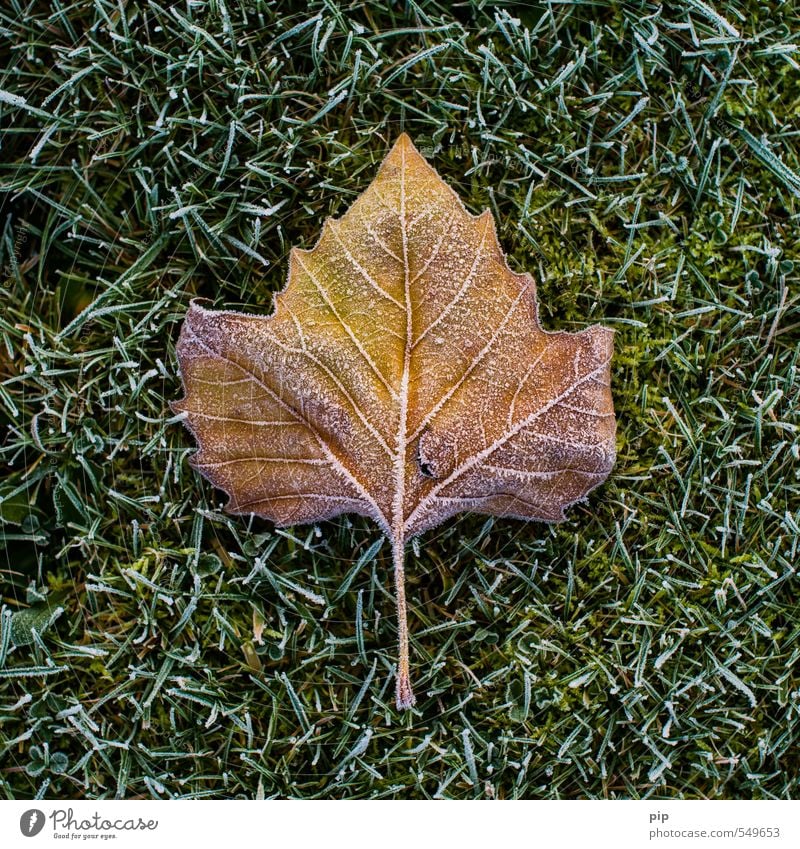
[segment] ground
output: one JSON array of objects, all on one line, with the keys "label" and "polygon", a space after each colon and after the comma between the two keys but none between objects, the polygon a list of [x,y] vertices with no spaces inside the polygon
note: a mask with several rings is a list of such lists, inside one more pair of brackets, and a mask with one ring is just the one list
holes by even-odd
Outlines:
[{"label": "ground", "polygon": [[[1,455],[0,794],[10,798],[707,798],[790,798],[800,796],[800,622],[798,618],[800,314],[797,8],[780,2],[440,3],[232,2],[12,2],[0,12]],[[612,385],[618,421],[618,458],[610,479],[557,526],[465,515],[416,540],[408,563],[412,664],[419,704],[400,714],[393,706],[396,627],[388,546],[372,523],[354,516],[286,530],[221,512],[222,496],[187,466],[193,440],[167,406],[181,395],[174,346],[191,297],[267,314],[286,277],[289,247],[314,245],[323,219],[346,211],[400,132],[406,131],[473,212],[491,209],[511,265],[536,276],[544,327],[575,330],[598,321],[616,330]]]}]

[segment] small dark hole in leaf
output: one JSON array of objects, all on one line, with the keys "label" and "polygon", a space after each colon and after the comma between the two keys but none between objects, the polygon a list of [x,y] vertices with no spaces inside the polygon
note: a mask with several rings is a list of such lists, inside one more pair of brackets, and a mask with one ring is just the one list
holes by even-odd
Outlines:
[{"label": "small dark hole in leaf", "polygon": [[435,471],[433,466],[424,455],[422,445],[423,440],[425,436],[425,431],[424,429],[416,452],[416,458],[421,474],[426,477],[431,478],[435,478],[438,476]]}]

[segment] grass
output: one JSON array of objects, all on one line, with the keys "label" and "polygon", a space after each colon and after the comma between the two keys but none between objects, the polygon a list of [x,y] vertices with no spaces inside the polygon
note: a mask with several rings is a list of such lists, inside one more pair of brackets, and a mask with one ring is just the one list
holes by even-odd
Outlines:
[{"label": "grass", "polygon": [[[182,5],[9,1],[0,13],[1,417],[0,795],[10,798],[292,797],[297,798],[797,798],[800,794],[800,623],[796,565],[800,540],[800,298],[798,12],[789,2],[632,2],[351,4],[217,0]],[[186,466],[192,442],[167,405],[181,394],[173,348],[190,298],[268,312],[292,245],[312,246],[325,216],[342,213],[368,182],[398,132],[407,131],[473,211],[491,208],[511,262],[537,276],[544,325],[572,330],[600,320],[617,331],[612,384],[619,424],[618,461],[612,477],[558,527],[464,516],[415,541],[407,571],[417,709],[400,716],[392,706],[395,646],[390,553],[374,525],[355,517],[282,531],[220,512],[220,496]]]}]

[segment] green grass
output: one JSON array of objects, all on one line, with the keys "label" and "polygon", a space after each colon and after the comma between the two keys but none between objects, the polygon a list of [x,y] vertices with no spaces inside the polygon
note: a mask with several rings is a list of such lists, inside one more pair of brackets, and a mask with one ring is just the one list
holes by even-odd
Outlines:
[{"label": "green grass", "polygon": [[[799,28],[798,9],[787,2],[614,2],[406,4],[222,2],[9,2],[0,11],[0,265],[1,479],[0,793],[8,798],[219,797],[790,798],[800,796],[800,622],[796,566],[800,539],[800,298]],[[399,715],[392,706],[396,634],[388,549],[374,525],[355,517],[286,531],[221,513],[221,495],[188,468],[191,439],[167,407],[181,393],[173,348],[190,298],[266,311],[285,278],[289,247],[313,245],[325,216],[341,214],[370,181],[393,138],[404,128],[473,211],[492,209],[512,265],[536,275],[545,327],[575,329],[600,321],[617,330],[612,384],[619,424],[618,461],[609,481],[557,526],[463,516],[414,542],[408,588],[418,709]]]}]

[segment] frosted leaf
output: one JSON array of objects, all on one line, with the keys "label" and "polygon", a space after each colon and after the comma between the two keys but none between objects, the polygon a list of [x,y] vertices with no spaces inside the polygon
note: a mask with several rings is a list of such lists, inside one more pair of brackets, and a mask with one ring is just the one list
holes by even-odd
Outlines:
[{"label": "frosted leaf", "polygon": [[272,316],[208,310],[193,302],[182,328],[177,350],[186,396],[175,405],[200,446],[191,464],[229,496],[228,511],[263,516],[281,526],[315,522],[348,512],[373,518],[392,543],[399,617],[400,659],[397,680],[398,707],[410,707],[415,701],[409,682],[404,587],[404,547],[411,538],[464,511],[552,522],[563,520],[565,509],[607,478],[615,458],[615,420],[609,382],[613,332],[597,324],[577,333],[547,333],[539,324],[534,279],[508,268],[489,212],[473,217],[404,134],[398,139],[370,185],[340,220],[327,219],[314,249],[290,251],[288,284],[276,297]]}]

